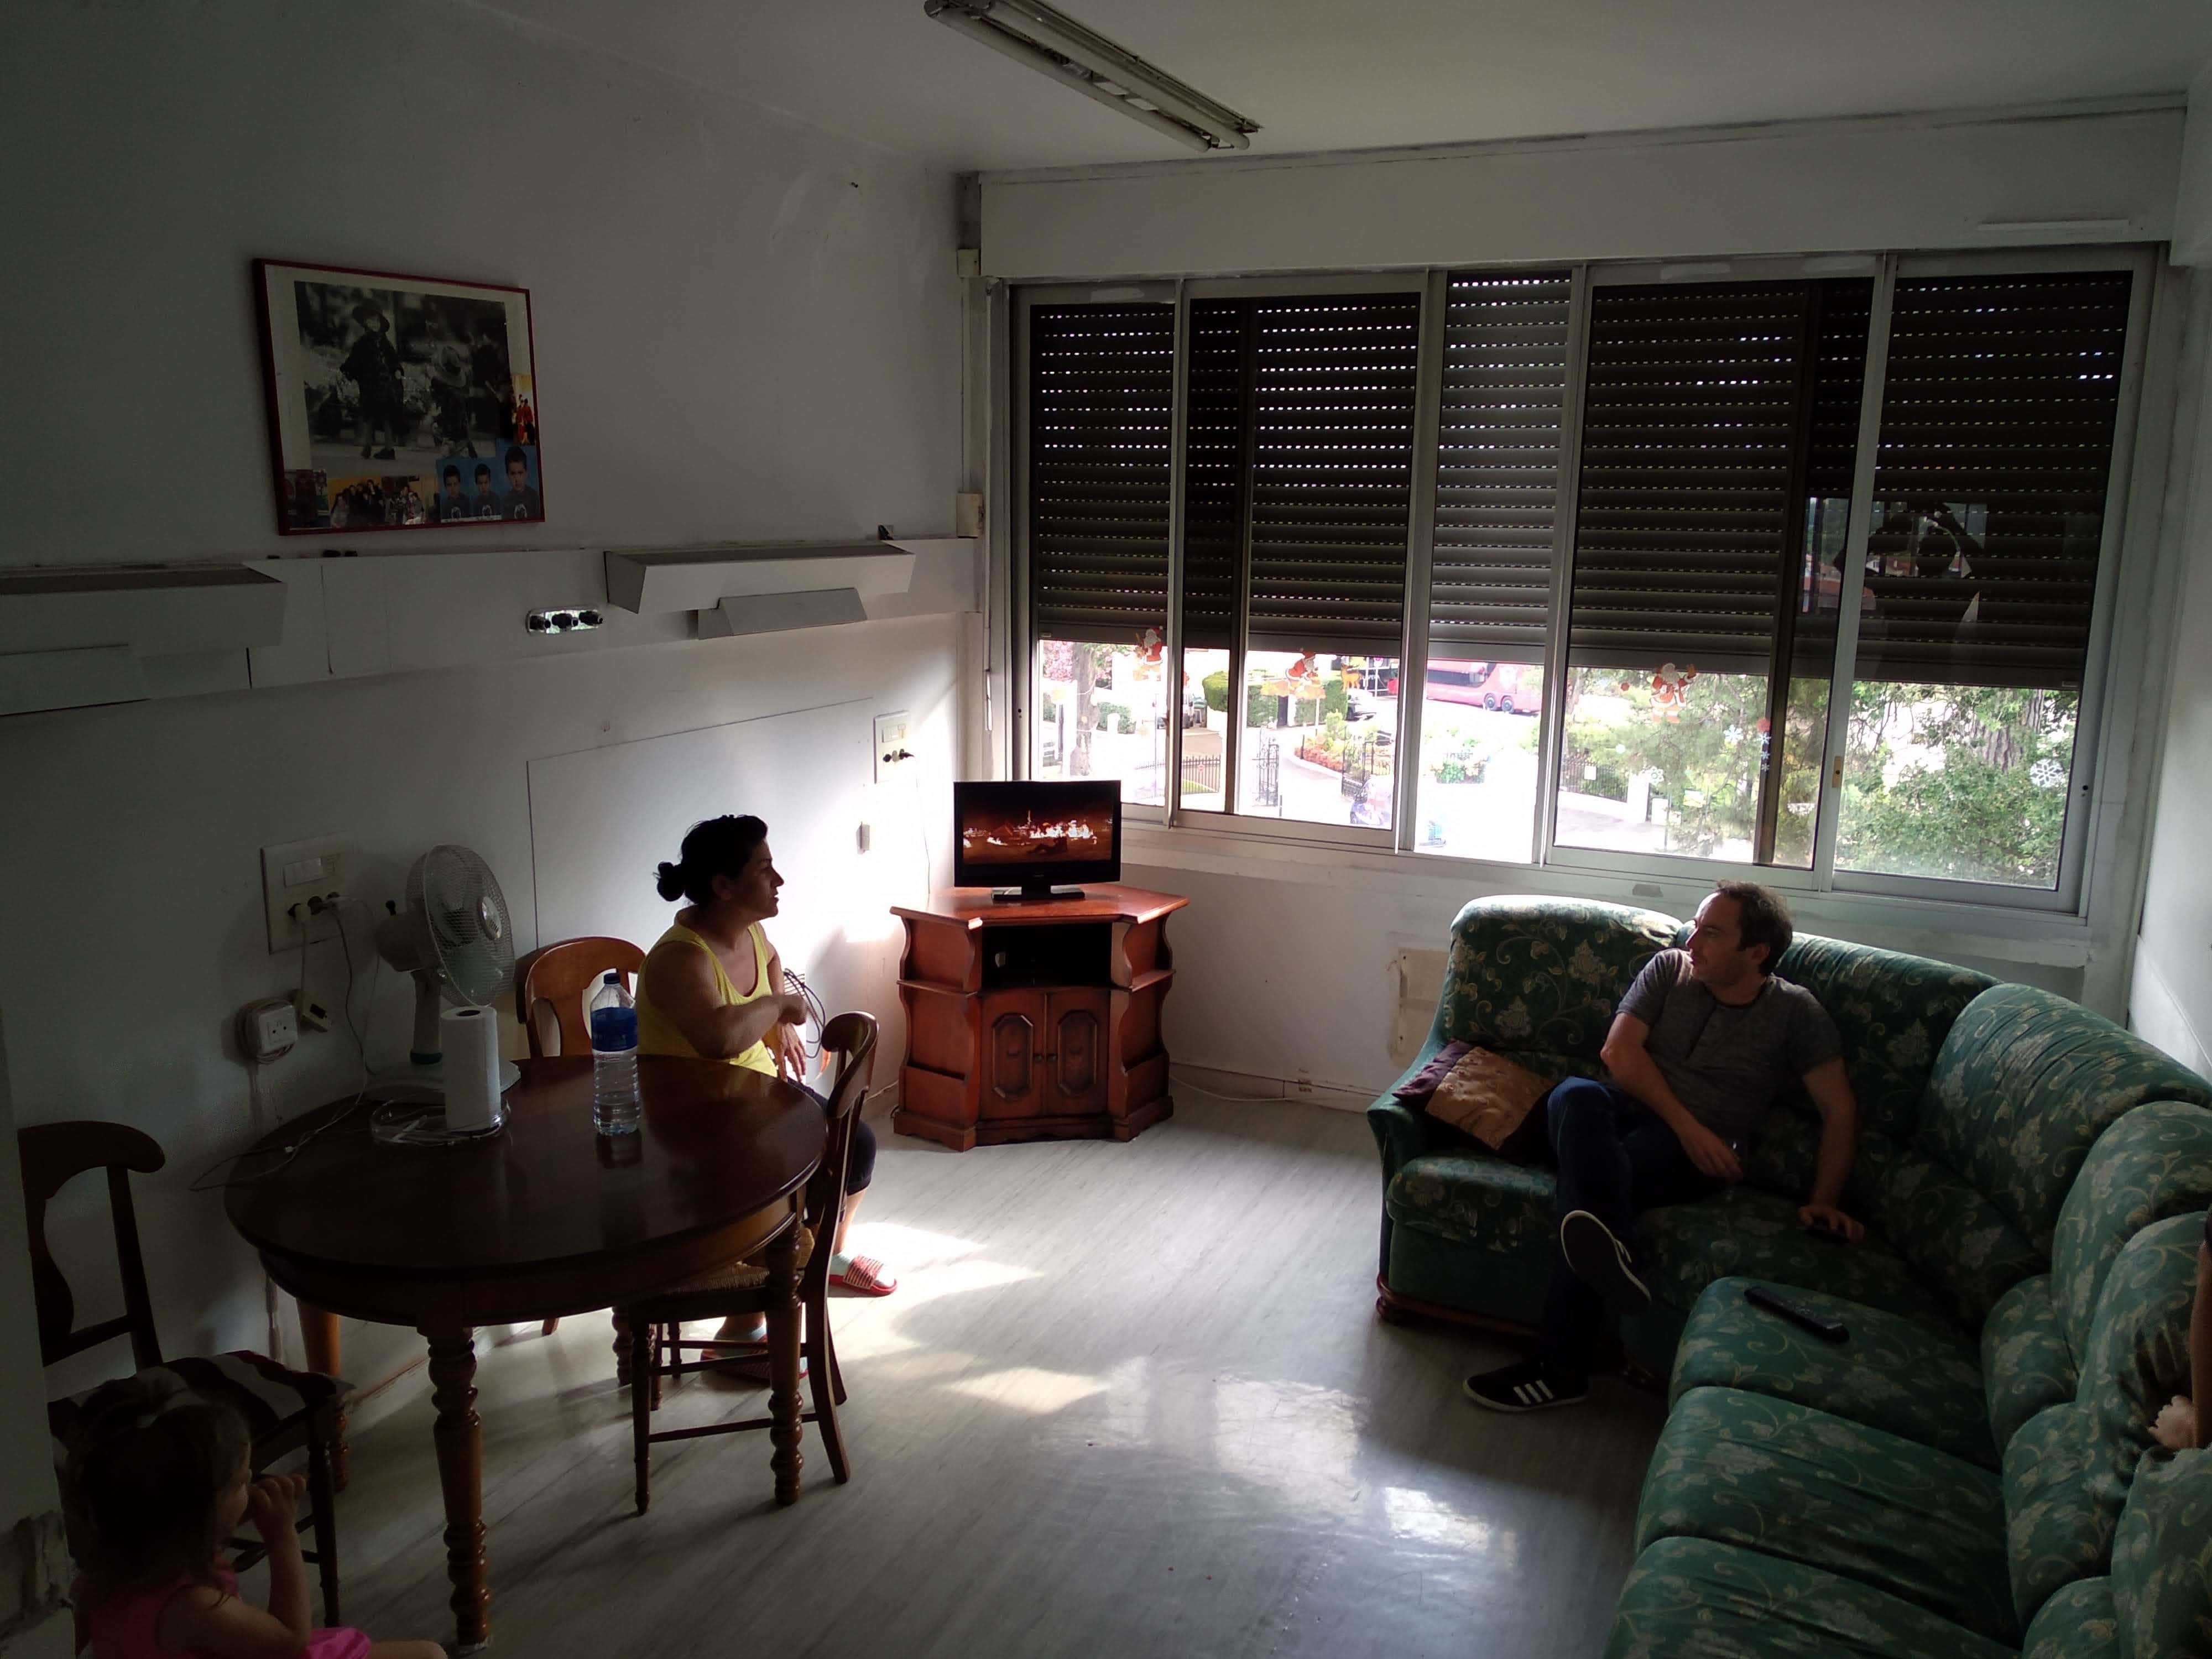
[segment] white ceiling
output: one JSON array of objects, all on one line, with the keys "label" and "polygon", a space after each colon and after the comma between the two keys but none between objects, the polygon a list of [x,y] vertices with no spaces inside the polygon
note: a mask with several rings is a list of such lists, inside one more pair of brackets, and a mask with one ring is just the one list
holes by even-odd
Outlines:
[{"label": "white ceiling", "polygon": [[[1255,155],[2029,103],[2182,90],[2212,55],[2212,6],[2203,0],[1537,0],[1508,7],[1492,0],[1059,0],[1082,21],[1261,124]],[[925,17],[921,0],[492,0],[491,9],[586,46],[938,165],[964,171],[1192,158],[1182,147]]]}]

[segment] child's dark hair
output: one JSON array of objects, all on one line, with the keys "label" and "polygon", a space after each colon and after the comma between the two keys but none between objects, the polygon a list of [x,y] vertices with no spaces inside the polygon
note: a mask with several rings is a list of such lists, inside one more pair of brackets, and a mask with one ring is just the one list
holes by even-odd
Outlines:
[{"label": "child's dark hair", "polygon": [[707,904],[714,901],[713,879],[717,874],[733,878],[739,874],[768,833],[764,821],[753,816],[726,816],[696,823],[683,839],[678,862],[659,864],[656,887],[662,899],[672,902],[680,896],[696,904]]},{"label": "child's dark hair", "polygon": [[65,1514],[71,1551],[98,1589],[107,1591],[155,1583],[182,1573],[206,1576],[224,1540],[216,1535],[216,1508],[252,1444],[248,1426],[234,1407],[192,1392],[171,1374],[155,1372],[107,1383],[88,1398],[64,1471]]}]

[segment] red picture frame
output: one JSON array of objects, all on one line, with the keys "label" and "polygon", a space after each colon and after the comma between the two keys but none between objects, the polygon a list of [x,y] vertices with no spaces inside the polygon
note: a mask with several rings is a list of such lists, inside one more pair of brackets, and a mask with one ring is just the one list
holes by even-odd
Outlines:
[{"label": "red picture frame", "polygon": [[538,379],[529,290],[515,286],[257,258],[252,265],[263,354],[276,529],[283,535],[354,535],[381,531],[544,523],[545,514]]}]

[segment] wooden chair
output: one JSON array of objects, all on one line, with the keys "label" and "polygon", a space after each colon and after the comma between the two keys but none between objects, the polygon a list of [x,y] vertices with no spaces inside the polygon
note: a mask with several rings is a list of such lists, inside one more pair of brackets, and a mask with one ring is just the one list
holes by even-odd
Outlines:
[{"label": "wooden chair", "polygon": [[[532,1058],[588,1054],[592,1048],[586,1008],[587,994],[610,971],[621,973],[626,988],[635,995],[646,953],[629,941],[611,937],[590,936],[556,942],[527,954],[516,964],[514,1012],[525,1030]],[[626,1380],[629,1346],[618,1329],[616,1340],[617,1380]],[[549,1336],[558,1328],[558,1317],[544,1320],[541,1331]]]},{"label": "wooden chair", "polygon": [[[844,1202],[848,1164],[861,1102],[872,1072],[878,1026],[866,1012],[846,1012],[831,1020],[823,1034],[823,1048],[839,1056],[827,1107],[828,1134],[823,1159],[805,1190],[799,1223],[811,1243],[798,1276],[805,1358],[814,1404],[799,1419],[817,1424],[836,1481],[848,1482],[851,1469],[835,1410],[846,1398],[827,1313],[832,1243]],[[760,1346],[682,1338],[683,1322],[773,1312],[780,1287],[757,1257],[623,1307],[632,1346],[630,1370],[637,1512],[648,1509],[650,1445],[658,1442],[774,1427],[766,1417],[657,1432],[649,1429],[659,1380],[737,1363],[757,1363]],[[685,1351],[704,1352],[708,1357],[686,1362]]]},{"label": "wooden chair", "polygon": [[634,994],[647,953],[628,941],[609,937],[585,937],[557,942],[529,953],[518,963],[515,977],[515,1016],[526,1029],[531,1056],[589,1054],[591,1045],[585,994],[611,970],[623,974],[624,985]]},{"label": "wooden chair", "polygon": [[[334,1466],[341,1440],[341,1406],[347,1384],[336,1377],[289,1370],[262,1354],[242,1351],[217,1356],[165,1361],[161,1352],[146,1279],[130,1185],[130,1172],[155,1173],[166,1164],[159,1144],[133,1127],[103,1121],[67,1121],[26,1127],[18,1135],[42,1361],[46,1365],[127,1334],[137,1370],[165,1368],[198,1393],[228,1401],[244,1416],[252,1437],[251,1459],[256,1473],[295,1450],[307,1450],[310,1505],[302,1529],[313,1527],[314,1548],[304,1554],[319,1566],[325,1625],[341,1625],[334,1507]],[[125,1311],[112,1318],[78,1328],[73,1295],[47,1244],[45,1224],[48,1201],[75,1176],[94,1168],[105,1170]],[[48,1404],[50,1433],[64,1449],[70,1443],[91,1389]],[[258,1540],[233,1540],[234,1565],[246,1569],[266,1554]]]}]

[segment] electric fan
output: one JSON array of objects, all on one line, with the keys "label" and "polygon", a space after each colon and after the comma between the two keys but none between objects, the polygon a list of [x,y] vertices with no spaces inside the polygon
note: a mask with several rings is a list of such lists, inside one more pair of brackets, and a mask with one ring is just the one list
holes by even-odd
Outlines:
[{"label": "electric fan", "polygon": [[[486,860],[468,848],[447,844],[434,847],[416,860],[406,878],[404,907],[397,905],[376,929],[375,945],[384,961],[415,980],[416,994],[410,1070],[402,1086],[428,1091],[439,1103],[430,1107],[396,1101],[380,1112],[375,1126],[381,1138],[421,1145],[469,1138],[466,1133],[447,1131],[443,1124],[441,1017],[445,1003],[489,1010],[512,985],[515,961],[509,912],[500,888]],[[520,1077],[519,1066],[501,1061],[501,1087],[511,1086]]]}]

